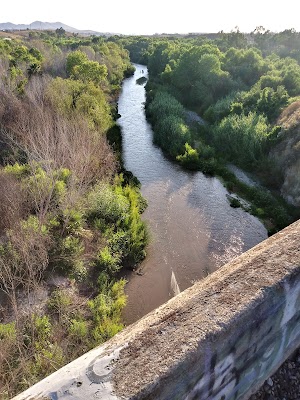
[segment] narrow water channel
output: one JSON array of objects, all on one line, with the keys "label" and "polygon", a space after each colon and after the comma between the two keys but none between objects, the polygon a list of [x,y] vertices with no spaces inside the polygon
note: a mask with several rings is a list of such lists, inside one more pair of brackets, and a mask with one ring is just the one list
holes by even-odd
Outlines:
[{"label": "narrow water channel", "polygon": [[135,64],[136,70],[134,75],[124,81],[118,105],[121,117],[118,121],[122,131],[123,141],[123,158],[126,169],[130,170],[141,182],[143,196],[148,200],[148,207],[143,216],[150,228],[151,238],[146,257],[141,266],[143,275],[132,273],[127,276],[126,292],[128,296],[128,303],[124,311],[123,318],[126,325],[134,322],[178,293],[209,274],[225,263],[267,238],[267,231],[258,219],[242,210],[230,207],[226,194],[228,193],[220,181],[216,178],[206,176],[202,173],[185,171],[181,167],[165,158],[161,150],[152,143],[153,132],[146,119],[144,110],[145,94],[144,86],[136,84],[136,79],[147,75],[147,67]]}]

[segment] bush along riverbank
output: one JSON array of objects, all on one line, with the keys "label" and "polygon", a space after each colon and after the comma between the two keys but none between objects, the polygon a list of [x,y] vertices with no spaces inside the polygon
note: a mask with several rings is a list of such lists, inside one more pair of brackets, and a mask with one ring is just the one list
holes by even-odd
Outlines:
[{"label": "bush along riverbank", "polygon": [[0,399],[8,399],[122,330],[121,312],[126,302],[124,291],[125,280],[116,277],[122,267],[134,269],[144,257],[148,235],[146,224],[140,219],[146,204],[133,177],[123,169],[120,160],[120,132],[115,122],[116,102],[123,77],[133,72],[127,49],[103,38],[84,38],[30,31],[26,40],[0,40],[0,126],[1,155],[0,176],[1,191],[0,198],[0,346]]},{"label": "bush along riverbank", "polygon": [[[154,133],[154,142],[160,146],[168,157],[179,163],[185,168],[191,170],[197,170],[209,175],[216,175],[221,179],[229,192],[234,193],[248,202],[244,203],[234,196],[229,198],[232,207],[241,207],[263,221],[270,235],[285,227],[299,217],[299,213],[296,208],[286,203],[279,194],[259,186],[249,186],[238,179],[226,166],[228,161],[226,148],[223,153],[221,149],[222,137],[217,138],[211,131],[217,127],[206,124],[193,123],[187,116],[187,112],[180,102],[160,85],[148,83],[146,87],[147,91],[146,114],[153,127]],[[246,122],[250,125],[254,124],[252,115]],[[233,147],[239,148],[239,143],[232,143]],[[234,162],[234,156],[229,159]],[[216,147],[215,142],[221,143]]]}]

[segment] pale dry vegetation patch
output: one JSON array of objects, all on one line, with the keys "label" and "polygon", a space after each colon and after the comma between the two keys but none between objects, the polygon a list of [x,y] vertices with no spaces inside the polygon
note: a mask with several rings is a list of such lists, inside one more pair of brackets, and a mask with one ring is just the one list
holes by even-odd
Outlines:
[{"label": "pale dry vegetation patch", "polygon": [[[31,168],[33,177],[31,189],[36,188],[31,199],[37,212],[43,219],[50,208],[57,179],[55,171],[66,168],[72,171],[68,181],[68,190],[64,199],[70,206],[80,198],[90,186],[100,179],[110,179],[115,171],[115,158],[106,140],[105,136],[90,128],[86,120],[81,116],[73,115],[65,116],[55,112],[49,103],[45,94],[45,89],[51,80],[48,76],[41,78],[35,78],[31,80],[24,99],[19,99],[6,89],[2,90],[0,104],[1,133],[2,139],[11,147],[10,158],[15,158],[15,162],[22,155]],[[48,179],[45,186],[36,181],[37,171],[41,166]]]},{"label": "pale dry vegetation patch", "polygon": [[18,224],[20,220],[25,218],[28,214],[28,206],[24,197],[25,193],[20,183],[17,178],[10,174],[0,171],[0,188],[1,186],[0,195],[0,232],[12,229]]},{"label": "pale dry vegetation patch", "polygon": [[283,175],[283,183],[281,187],[281,193],[288,202],[296,206],[300,206],[300,186],[299,182],[300,164],[300,101],[295,101],[286,108],[284,110],[276,123],[282,127],[277,145],[270,151],[270,157],[279,167]]},{"label": "pale dry vegetation patch", "polygon": [[1,288],[6,294],[9,300],[13,310],[14,316],[17,320],[18,312],[18,307],[17,298],[18,290],[22,288],[26,294],[36,289],[43,277],[43,274],[48,265],[48,252],[50,244],[50,239],[37,225],[30,222],[21,222],[12,229],[6,231],[6,237],[1,248],[0,259],[0,282]]},{"label": "pale dry vegetation patch", "polygon": [[[110,45],[110,76],[99,83],[97,70],[106,71],[107,66],[89,61],[79,66],[76,76],[66,78],[66,59],[72,50],[68,39],[51,36],[47,41],[35,39],[0,47],[0,51],[6,52],[0,61],[0,295],[0,398],[7,400],[89,349],[103,342],[122,329],[121,311],[126,301],[124,290],[125,280],[116,280],[116,273],[123,266],[134,267],[145,255],[144,249],[147,239],[146,227],[139,217],[145,206],[137,187],[118,173],[116,157],[106,139],[106,132],[114,126],[112,97],[116,96],[129,56],[116,45]],[[95,60],[100,48],[94,51],[92,41],[90,46],[79,46],[89,59]],[[60,283],[53,283],[55,275]]]},{"label": "pale dry vegetation patch", "polygon": [[300,122],[300,101],[295,101],[287,107],[284,110],[281,114],[278,119],[277,124],[282,126],[284,130],[290,129],[297,126]]}]

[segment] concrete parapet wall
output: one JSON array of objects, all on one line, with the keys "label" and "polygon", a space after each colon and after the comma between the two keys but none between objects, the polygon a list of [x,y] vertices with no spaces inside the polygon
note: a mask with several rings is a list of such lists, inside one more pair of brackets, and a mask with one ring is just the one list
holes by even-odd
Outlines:
[{"label": "concrete parapet wall", "polygon": [[255,247],[211,275],[180,294],[136,323],[128,327],[104,345],[94,349],[37,384],[15,398],[15,400],[27,399],[123,399],[172,400],[179,399],[192,400],[196,399],[211,400],[246,399],[261,385],[300,344],[300,220]]}]

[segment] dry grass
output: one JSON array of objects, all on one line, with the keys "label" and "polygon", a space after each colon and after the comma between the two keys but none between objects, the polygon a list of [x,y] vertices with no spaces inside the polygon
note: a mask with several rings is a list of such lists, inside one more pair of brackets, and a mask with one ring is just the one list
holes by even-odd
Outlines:
[{"label": "dry grass", "polygon": [[274,159],[275,163],[279,166],[283,174],[283,184],[281,188],[281,193],[288,201],[296,206],[300,206],[300,181],[299,177],[300,169],[300,165],[299,161],[300,157],[300,101],[295,101],[284,110],[277,121],[277,124],[282,126],[283,129],[281,139],[277,145],[271,151],[270,156]]},{"label": "dry grass", "polygon": [[0,194],[0,232],[10,229],[12,229],[18,224],[21,219],[25,218],[28,213],[28,208],[24,199],[24,191],[19,181],[15,177],[10,174],[5,173],[0,171],[0,185],[1,189]]},{"label": "dry grass", "polygon": [[277,124],[282,126],[285,130],[288,130],[297,126],[300,122],[300,101],[296,101],[291,104],[286,108],[284,110],[281,114],[278,119]]}]

